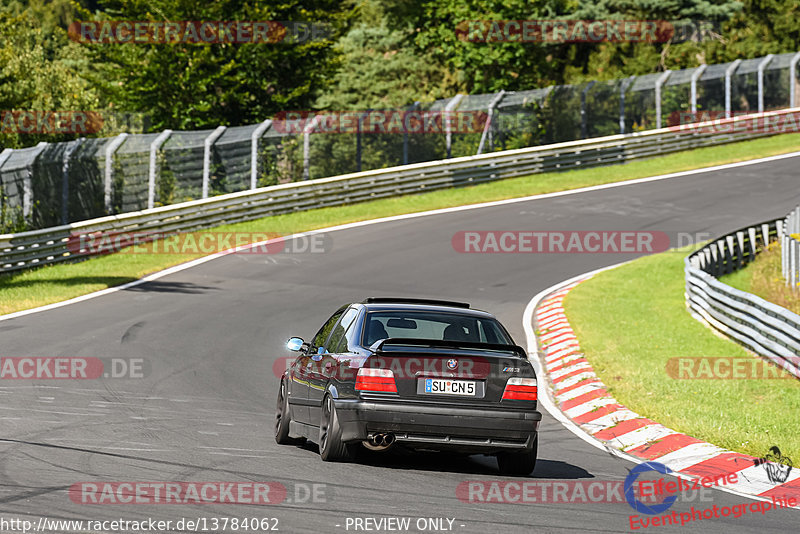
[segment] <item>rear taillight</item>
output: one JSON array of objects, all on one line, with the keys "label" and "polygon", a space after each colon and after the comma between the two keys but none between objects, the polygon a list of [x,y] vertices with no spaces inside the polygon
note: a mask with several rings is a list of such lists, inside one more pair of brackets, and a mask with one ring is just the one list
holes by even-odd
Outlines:
[{"label": "rear taillight", "polygon": [[537,381],[533,378],[529,378],[511,377],[508,381],[502,397],[503,400],[518,400],[537,401]]},{"label": "rear taillight", "polygon": [[355,389],[359,391],[384,392],[397,393],[397,389],[393,372],[389,369],[367,368],[361,368],[358,372],[356,379]]}]

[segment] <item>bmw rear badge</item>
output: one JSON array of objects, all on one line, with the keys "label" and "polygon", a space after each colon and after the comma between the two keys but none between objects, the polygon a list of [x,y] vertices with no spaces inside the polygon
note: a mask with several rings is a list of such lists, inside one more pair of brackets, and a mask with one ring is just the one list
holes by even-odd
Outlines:
[{"label": "bmw rear badge", "polygon": [[448,360],[447,361],[447,365],[448,369],[452,370],[456,368],[458,365],[458,361],[454,359],[450,359]]}]

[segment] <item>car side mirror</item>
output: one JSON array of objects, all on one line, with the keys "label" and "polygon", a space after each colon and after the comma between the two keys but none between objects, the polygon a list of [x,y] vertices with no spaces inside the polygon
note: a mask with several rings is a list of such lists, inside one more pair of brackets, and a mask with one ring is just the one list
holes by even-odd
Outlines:
[{"label": "car side mirror", "polygon": [[287,341],[286,346],[289,350],[294,351],[300,351],[303,347],[305,343],[303,339],[298,337],[292,337]]}]

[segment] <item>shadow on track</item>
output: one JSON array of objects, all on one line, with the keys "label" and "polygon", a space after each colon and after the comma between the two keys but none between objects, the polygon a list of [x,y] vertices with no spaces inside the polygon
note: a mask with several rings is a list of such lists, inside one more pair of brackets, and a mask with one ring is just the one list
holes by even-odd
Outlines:
[{"label": "shadow on track", "polygon": [[[492,456],[478,455],[471,455],[443,452],[415,452],[399,449],[383,452],[373,452],[363,449],[352,462],[352,466],[364,466],[400,470],[416,470],[423,471],[457,473],[495,477],[500,477],[495,460]],[[568,480],[594,478],[592,474],[580,467],[561,461],[556,461],[539,458],[534,472],[526,478],[538,479],[545,478],[549,480]],[[297,448],[318,454],[318,447],[315,443],[307,442]],[[312,460],[322,461],[318,458]]]},{"label": "shadow on track", "polygon": [[169,293],[202,294],[217,290],[219,289],[211,286],[205,286],[192,283],[182,282],[170,282],[155,281],[126,288],[125,291],[130,291],[148,293],[148,292]]}]

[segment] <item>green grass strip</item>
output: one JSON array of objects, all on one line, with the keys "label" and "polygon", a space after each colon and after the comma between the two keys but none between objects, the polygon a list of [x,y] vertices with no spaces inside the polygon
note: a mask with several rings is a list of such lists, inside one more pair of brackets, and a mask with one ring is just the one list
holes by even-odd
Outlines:
[{"label": "green grass strip", "polygon": [[[294,233],[357,221],[496,200],[534,195],[694,169],[790,152],[800,149],[800,134],[790,134],[726,145],[698,149],[645,160],[638,160],[620,165],[534,175],[472,186],[378,200],[340,207],[319,209],[265,218],[254,221],[210,229],[218,231]],[[0,315],[61,301],[140,278],[149,274],[203,255],[131,254],[122,253],[100,257],[79,263],[55,265],[18,273],[0,276]]]},{"label": "green grass strip", "polygon": [[724,276],[719,280],[733,287],[757,296],[800,315],[800,288],[793,289],[787,285],[781,270],[781,248],[779,242],[774,242],[756,256],[755,260],[744,268]]},{"label": "green grass strip", "polygon": [[[684,304],[684,258],[690,252],[687,248],[645,257],[600,274],[576,287],[565,299],[565,308],[583,351],[612,396],[633,411],[675,430],[732,450],[761,457],[775,444],[790,458],[800,458],[800,436],[797,432],[797,415],[800,411],[800,381],[794,378],[772,379],[677,379],[667,372],[667,363],[671,358],[690,357],[746,357],[748,366],[754,358],[736,343],[715,335],[706,327],[690,316]],[[691,366],[695,376],[700,375],[700,366]]]}]

